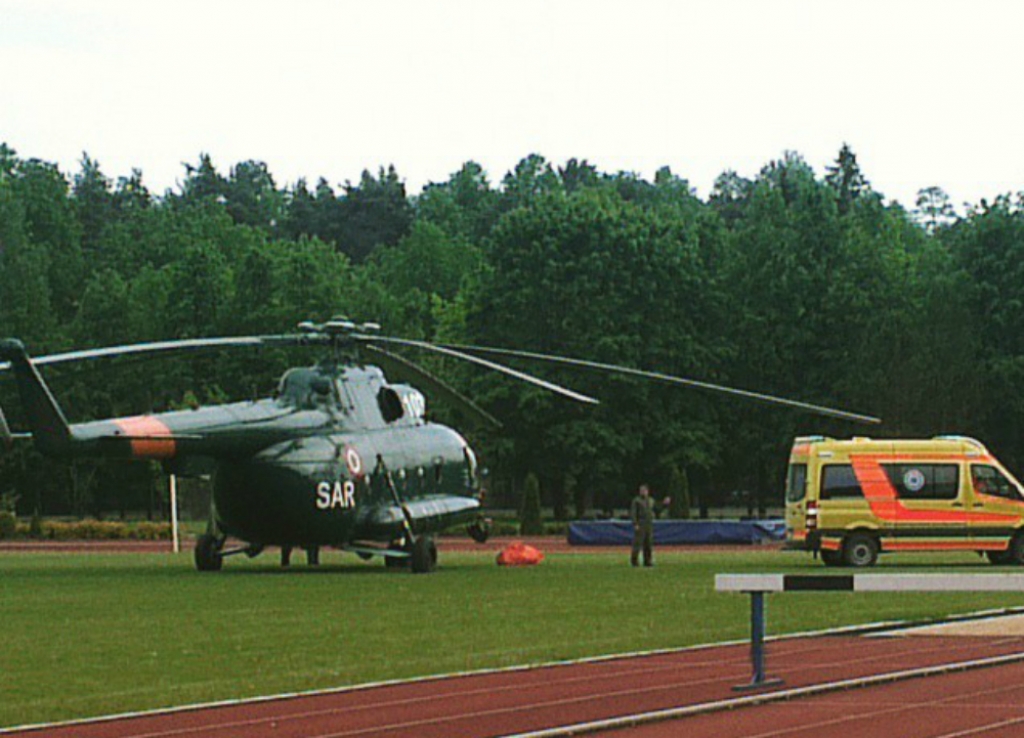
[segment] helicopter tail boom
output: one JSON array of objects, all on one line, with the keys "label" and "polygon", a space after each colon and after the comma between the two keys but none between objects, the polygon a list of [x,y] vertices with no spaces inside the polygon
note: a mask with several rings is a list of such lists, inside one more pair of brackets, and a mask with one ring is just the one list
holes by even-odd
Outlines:
[{"label": "helicopter tail boom", "polygon": [[[21,400],[31,428],[33,439],[44,453],[59,454],[67,450],[73,439],[73,435],[62,411],[36,368],[30,360],[23,344],[15,339],[0,340],[0,361],[8,362],[13,371]],[[8,430],[4,435],[4,441],[13,436]],[[1,424],[6,428],[6,420]]]}]

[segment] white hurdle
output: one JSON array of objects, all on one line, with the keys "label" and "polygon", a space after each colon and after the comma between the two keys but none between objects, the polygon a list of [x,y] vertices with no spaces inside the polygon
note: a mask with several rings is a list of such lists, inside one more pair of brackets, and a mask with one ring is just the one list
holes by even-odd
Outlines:
[{"label": "white hurdle", "polygon": [[765,671],[764,644],[766,627],[765,594],[787,592],[1024,592],[1024,574],[1006,573],[962,574],[862,574],[840,575],[736,574],[716,574],[715,591],[745,593],[751,595],[751,658],[753,673],[751,681],[747,684],[736,686],[734,690],[746,690],[778,685],[783,681],[778,678],[766,678]]}]

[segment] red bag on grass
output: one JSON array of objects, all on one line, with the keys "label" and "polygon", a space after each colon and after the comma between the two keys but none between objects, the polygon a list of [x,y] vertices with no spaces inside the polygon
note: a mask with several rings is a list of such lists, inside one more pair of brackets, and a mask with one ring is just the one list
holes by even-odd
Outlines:
[{"label": "red bag on grass", "polygon": [[497,556],[497,562],[499,566],[531,566],[540,563],[544,558],[544,554],[533,546],[527,545],[517,540],[505,547]]}]

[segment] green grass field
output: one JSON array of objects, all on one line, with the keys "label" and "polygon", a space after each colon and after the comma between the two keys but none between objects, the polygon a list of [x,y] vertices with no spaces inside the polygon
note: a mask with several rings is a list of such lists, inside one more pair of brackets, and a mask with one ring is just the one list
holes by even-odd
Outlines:
[{"label": "green grass field", "polygon": [[[657,568],[634,570],[627,565],[627,554],[553,554],[538,568],[509,570],[496,567],[490,554],[444,554],[439,571],[427,577],[387,571],[379,564],[327,552],[321,569],[280,571],[272,554],[252,561],[230,560],[221,573],[201,574],[192,570],[191,555],[0,554],[0,727],[205,701],[345,685],[396,678],[739,639],[748,636],[748,598],[713,592],[713,577],[716,572],[826,571],[807,555],[755,550],[747,552],[659,553]],[[770,598],[769,631],[774,634],[893,619],[917,619],[1024,603],[1024,597],[1012,595],[877,594],[783,594]],[[949,569],[985,572],[993,569],[972,554],[883,558],[877,571]]]}]

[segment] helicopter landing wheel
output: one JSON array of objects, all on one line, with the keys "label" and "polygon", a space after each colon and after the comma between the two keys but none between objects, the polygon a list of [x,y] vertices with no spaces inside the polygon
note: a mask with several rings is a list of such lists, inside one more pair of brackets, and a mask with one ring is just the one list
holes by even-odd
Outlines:
[{"label": "helicopter landing wheel", "polygon": [[413,573],[428,573],[436,570],[437,558],[437,549],[433,537],[428,535],[423,535],[418,537],[413,541],[411,549],[411,568]]},{"label": "helicopter landing wheel", "polygon": [[197,539],[194,551],[195,564],[198,571],[217,571],[221,570],[223,562],[223,558],[221,554],[221,550],[224,540],[210,534],[202,534]]},{"label": "helicopter landing wheel", "polygon": [[492,527],[492,520],[481,516],[467,526],[467,531],[471,538],[478,543],[485,543],[488,539],[490,535]]}]

